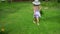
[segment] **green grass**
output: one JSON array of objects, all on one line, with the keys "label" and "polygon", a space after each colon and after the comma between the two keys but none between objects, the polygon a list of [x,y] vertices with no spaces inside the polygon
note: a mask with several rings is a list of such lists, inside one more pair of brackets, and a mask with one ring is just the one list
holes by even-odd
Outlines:
[{"label": "green grass", "polygon": [[[4,27],[6,31],[8,31],[9,34],[60,34],[60,9],[56,7],[52,7],[48,6],[48,9],[44,9],[45,7],[44,5],[42,9],[43,13],[42,18],[41,17],[40,25],[38,27],[37,25],[33,23],[33,7],[32,3],[28,2],[23,3],[25,2],[15,2],[11,4],[7,3],[8,4],[2,3],[0,6],[0,30],[1,28],[3,23],[4,23]],[[52,4],[51,2],[50,4]]]}]

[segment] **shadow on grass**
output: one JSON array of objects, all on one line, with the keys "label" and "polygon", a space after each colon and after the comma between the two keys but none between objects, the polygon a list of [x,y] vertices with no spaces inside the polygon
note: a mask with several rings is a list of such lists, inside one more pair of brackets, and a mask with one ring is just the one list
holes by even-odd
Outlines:
[{"label": "shadow on grass", "polygon": [[3,31],[5,32],[1,31],[0,34],[8,34],[8,32],[7,32]]}]

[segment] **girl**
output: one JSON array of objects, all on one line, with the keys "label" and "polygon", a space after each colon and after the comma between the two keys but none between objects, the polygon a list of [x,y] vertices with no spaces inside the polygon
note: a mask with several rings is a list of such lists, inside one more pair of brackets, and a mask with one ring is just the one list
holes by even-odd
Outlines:
[{"label": "girl", "polygon": [[39,4],[41,3],[35,0],[33,3],[34,7],[33,10],[34,8],[34,21],[33,22],[37,24],[38,26],[39,24],[39,19],[41,16],[39,8],[40,9],[39,5],[41,5]]}]

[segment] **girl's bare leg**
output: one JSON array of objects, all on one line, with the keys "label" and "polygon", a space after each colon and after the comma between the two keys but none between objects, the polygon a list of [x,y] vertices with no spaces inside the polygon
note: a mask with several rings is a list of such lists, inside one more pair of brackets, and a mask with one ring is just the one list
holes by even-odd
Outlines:
[{"label": "girl's bare leg", "polygon": [[33,23],[36,23],[36,18],[34,16]]},{"label": "girl's bare leg", "polygon": [[38,26],[39,24],[39,18],[36,18],[36,22]]}]

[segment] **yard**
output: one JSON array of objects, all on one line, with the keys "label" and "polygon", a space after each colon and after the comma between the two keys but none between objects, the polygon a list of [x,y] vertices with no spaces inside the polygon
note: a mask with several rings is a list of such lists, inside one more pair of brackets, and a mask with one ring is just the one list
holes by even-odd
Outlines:
[{"label": "yard", "polygon": [[[49,2],[49,5],[48,3],[44,2],[42,2],[42,9],[43,13],[42,17],[40,21],[40,25],[38,27],[37,25],[33,23],[33,6],[31,2],[13,2],[12,4],[8,3],[1,3],[0,6],[0,29],[1,31],[1,27],[4,26],[6,32],[8,32],[8,34],[60,34],[60,6],[59,8],[60,5],[58,4]],[[48,9],[43,9],[46,7],[48,7]],[[46,5],[44,4],[46,3]]]}]

